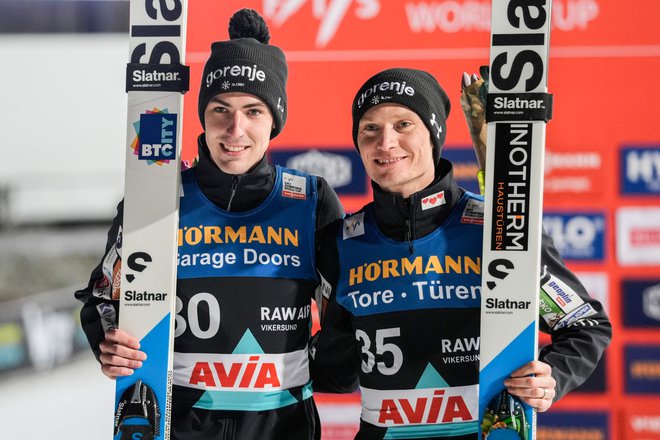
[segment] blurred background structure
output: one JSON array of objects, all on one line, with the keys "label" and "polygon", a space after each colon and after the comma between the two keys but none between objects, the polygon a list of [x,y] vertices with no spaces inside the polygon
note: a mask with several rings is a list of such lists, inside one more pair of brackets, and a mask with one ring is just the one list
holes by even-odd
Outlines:
[{"label": "blurred background structure", "polygon": [[[128,54],[128,0],[0,0],[0,305],[0,421],[3,438],[110,439],[115,384],[103,377],[80,329],[74,291],[84,286],[103,253],[107,230],[123,191],[123,167],[126,144],[125,66]],[[590,380],[539,418],[539,440],[565,439],[604,440],[660,439],[660,129],[656,109],[660,94],[660,35],[657,31],[660,6],[656,0],[641,0],[628,4],[615,0],[553,0],[553,27],[549,87],[555,98],[554,119],[548,125],[543,224],[571,268],[606,306],[615,327],[615,340]],[[371,73],[395,65],[425,69],[434,73],[450,94],[453,105],[444,155],[455,163],[454,172],[462,186],[476,192],[476,165],[458,103],[460,74],[488,63],[490,2],[477,0],[190,0],[187,62],[191,67],[191,90],[186,97],[187,109],[195,109],[199,78],[211,41],[227,38],[225,26],[231,13],[244,6],[259,10],[271,26],[272,42],[285,49],[290,65],[288,126],[268,151],[273,162],[322,175],[333,185],[350,213],[369,201],[369,185],[350,138],[350,104],[355,90]],[[318,400],[324,420],[324,439],[352,439],[358,416],[359,396],[320,396]],[[184,159],[192,160],[200,128],[196,111],[187,111],[184,122]]]}]

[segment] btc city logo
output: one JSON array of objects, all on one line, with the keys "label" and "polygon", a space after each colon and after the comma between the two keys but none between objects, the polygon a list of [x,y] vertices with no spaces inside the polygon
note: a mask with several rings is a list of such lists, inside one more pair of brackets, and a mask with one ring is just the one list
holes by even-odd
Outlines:
[{"label": "btc city logo", "polygon": [[140,120],[133,123],[134,128],[136,132],[136,136],[131,144],[131,147],[140,160],[145,160],[150,164],[162,165],[168,163],[176,158],[177,115],[168,113],[166,109],[162,110],[155,109],[155,110],[140,115]]}]

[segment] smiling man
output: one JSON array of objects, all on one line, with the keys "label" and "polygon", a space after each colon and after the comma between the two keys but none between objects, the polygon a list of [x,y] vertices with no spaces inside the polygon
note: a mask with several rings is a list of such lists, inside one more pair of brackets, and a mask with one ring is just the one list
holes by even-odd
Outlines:
[{"label": "smiling man", "polygon": [[[284,52],[268,43],[270,36],[265,22],[254,10],[240,10],[229,21],[230,40],[213,43],[203,74],[197,111],[204,130],[198,139],[199,160],[195,167],[183,171],[178,240],[177,299],[172,408],[172,438],[176,440],[215,439],[319,439],[321,430],[313,398],[308,363],[308,343],[311,325],[310,303],[318,283],[316,268],[317,230],[344,215],[335,191],[321,178],[271,165],[265,156],[270,141],[282,131],[287,115],[286,83],[288,72]],[[113,284],[113,275],[120,270],[122,203],[109,233],[105,257],[93,272],[88,287],[75,294],[84,303],[80,320],[104,374],[109,377],[125,376],[149,362],[135,338],[117,329],[119,286]]]},{"label": "smiling man", "polygon": [[[312,369],[316,389],[352,391],[356,385],[360,386],[362,407],[360,428],[355,439],[477,439],[479,430],[478,402],[481,266],[483,227],[483,198],[459,188],[453,178],[451,163],[441,158],[450,106],[448,97],[433,76],[420,70],[393,68],[374,75],[360,88],[353,102],[353,139],[373,186],[373,201],[355,214],[333,223],[324,231],[318,265],[324,284],[325,303],[320,332],[315,336]],[[541,350],[538,361],[531,362],[514,371],[504,384],[509,392],[540,411],[546,411],[555,401],[580,384],[591,374],[611,337],[611,326],[600,303],[590,297],[575,276],[566,268],[548,236],[544,234],[542,256],[542,288],[556,284],[587,312],[577,319],[566,313],[560,317],[541,313],[540,329],[552,335],[553,343]]]}]

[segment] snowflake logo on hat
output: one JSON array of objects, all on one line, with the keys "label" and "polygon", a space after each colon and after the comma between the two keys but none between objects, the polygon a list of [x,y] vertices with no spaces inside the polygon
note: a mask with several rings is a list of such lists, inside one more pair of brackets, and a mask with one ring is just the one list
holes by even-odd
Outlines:
[{"label": "snowflake logo on hat", "polygon": [[378,105],[380,100],[379,96],[374,96],[371,101],[373,105]]},{"label": "snowflake logo on hat", "polygon": [[430,122],[431,126],[436,127],[437,131],[436,136],[439,140],[442,129],[442,128],[438,123],[436,119],[436,114],[434,113],[432,113],[432,118],[431,116]]},{"label": "snowflake logo on hat", "polygon": [[224,81],[222,84],[222,88],[225,90],[229,89],[230,87],[230,82],[228,81]]}]

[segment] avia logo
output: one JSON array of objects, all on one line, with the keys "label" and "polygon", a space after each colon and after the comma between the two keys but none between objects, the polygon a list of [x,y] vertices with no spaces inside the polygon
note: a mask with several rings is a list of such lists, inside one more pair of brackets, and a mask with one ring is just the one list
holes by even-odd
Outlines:
[{"label": "avia logo", "polygon": [[341,23],[351,10],[357,19],[368,20],[375,18],[380,13],[380,0],[263,0],[263,14],[273,25],[280,27],[303,7],[306,3],[311,3],[312,14],[315,19],[320,21],[315,43],[316,47],[321,48],[326,46],[334,37]]},{"label": "avia logo", "polygon": [[275,363],[271,362],[260,362],[260,355],[250,356],[247,363],[239,362],[228,364],[224,364],[220,362],[197,362],[192,371],[189,382],[192,385],[204,385],[208,388],[258,389],[271,388],[277,388],[281,387],[281,382],[279,378]]},{"label": "avia logo", "polygon": [[381,405],[380,414],[378,422],[382,424],[391,425],[427,424],[461,422],[472,421],[473,417],[469,409],[462,396],[458,395],[444,397],[445,390],[435,390],[431,398],[427,397],[419,397],[413,400],[403,398],[395,399],[383,399]]}]

